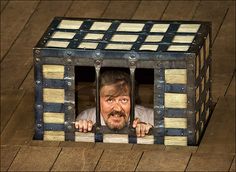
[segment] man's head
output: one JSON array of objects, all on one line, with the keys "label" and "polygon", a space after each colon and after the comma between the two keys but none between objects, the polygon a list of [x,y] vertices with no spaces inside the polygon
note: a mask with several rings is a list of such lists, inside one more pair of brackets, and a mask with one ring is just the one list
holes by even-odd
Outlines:
[{"label": "man's head", "polygon": [[130,113],[130,91],[131,85],[130,78],[128,74],[124,72],[116,70],[112,70],[114,71],[106,71],[101,74],[100,81],[100,111],[107,126],[112,129],[119,129],[117,130],[124,128],[128,121]]}]

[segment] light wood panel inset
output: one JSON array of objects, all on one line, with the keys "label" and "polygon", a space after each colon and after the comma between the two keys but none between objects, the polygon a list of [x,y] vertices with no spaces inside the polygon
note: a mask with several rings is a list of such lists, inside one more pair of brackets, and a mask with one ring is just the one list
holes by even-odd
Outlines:
[{"label": "light wood panel inset", "polygon": [[196,98],[196,103],[199,99],[200,93],[199,85],[196,90],[196,94],[195,92]]},{"label": "light wood panel inset", "polygon": [[187,108],[187,96],[186,94],[170,93],[165,93],[164,98],[165,99],[164,102],[164,106],[167,108]]},{"label": "light wood panel inset", "polygon": [[52,36],[51,37],[51,38],[60,39],[72,39],[75,35],[77,33],[73,32],[67,32],[57,31],[55,32],[54,32]]},{"label": "light wood panel inset", "polygon": [[209,33],[206,39],[205,46],[206,56],[205,54],[206,60],[208,58],[209,54],[210,40]]},{"label": "light wood panel inset", "polygon": [[154,136],[152,135],[147,135],[143,137],[137,137],[137,144],[154,144]]},{"label": "light wood panel inset", "polygon": [[158,45],[151,45],[145,44],[141,46],[139,50],[145,50],[152,51],[156,51],[158,49]]},{"label": "light wood panel inset", "polygon": [[207,121],[209,117],[210,111],[209,107],[206,112],[205,121]]},{"label": "light wood panel inset", "polygon": [[178,29],[177,32],[184,33],[184,32],[189,33],[196,33],[200,27],[200,24],[181,24]]},{"label": "light wood panel inset", "polygon": [[85,40],[89,39],[94,40],[101,40],[103,38],[104,34],[94,33],[90,33],[86,34],[84,38]]},{"label": "light wood panel inset", "polygon": [[200,58],[201,63],[201,67],[200,68],[202,69],[204,65],[204,59],[205,61],[204,56],[204,51],[203,46],[200,51],[200,56],[201,60]]},{"label": "light wood panel inset", "polygon": [[111,41],[124,42],[135,42],[137,40],[138,36],[139,35],[134,35],[120,34],[114,34],[112,38],[111,37]]},{"label": "light wood panel inset", "polygon": [[69,20],[62,20],[58,26],[57,28],[62,29],[79,29],[81,25],[83,22],[84,21]]},{"label": "light wood panel inset", "polygon": [[206,83],[207,83],[210,77],[209,66],[208,67],[206,73]]},{"label": "light wood panel inset", "polygon": [[196,133],[196,145],[198,143],[199,139],[199,130],[197,130]]},{"label": "light wood panel inset", "polygon": [[103,142],[106,143],[129,143],[128,135],[126,134],[104,134],[103,137]]},{"label": "light wood panel inset", "polygon": [[111,22],[94,22],[90,29],[91,30],[108,30],[111,24]]},{"label": "light wood panel inset", "polygon": [[205,85],[204,78],[202,78],[201,85],[201,92],[203,92],[205,88]]},{"label": "light wood panel inset", "polygon": [[44,112],[43,115],[43,119],[44,123],[48,123],[63,124],[64,122],[64,115],[66,114],[62,113],[58,113],[48,112]]},{"label": "light wood panel inset", "polygon": [[112,44],[107,44],[106,48],[104,49],[111,49],[114,50],[112,49],[117,50],[130,50],[132,46],[132,44],[117,44],[113,43],[115,44],[110,43]]},{"label": "light wood panel inset", "polygon": [[187,119],[185,118],[166,118],[165,116],[164,121],[165,128],[183,128],[183,129],[187,128]]},{"label": "light wood panel inset", "polygon": [[81,42],[79,46],[78,47],[78,48],[87,49],[96,49],[98,45],[98,43],[90,42]]},{"label": "light wood panel inset", "polygon": [[193,41],[195,36],[189,35],[176,35],[176,37],[175,35],[172,41],[172,42],[177,43],[192,43],[192,41]]},{"label": "light wood panel inset", "polygon": [[94,138],[94,133],[88,132],[89,133],[75,132],[75,141],[78,142],[95,142],[95,138],[94,140],[95,136]]},{"label": "light wood panel inset", "polygon": [[64,141],[65,139],[65,135],[64,131],[44,131],[44,132],[43,140],[46,141]]},{"label": "light wood panel inset", "polygon": [[168,29],[170,24],[154,24],[151,30],[149,31],[152,32],[158,32],[165,33]]},{"label": "light wood panel inset", "polygon": [[166,83],[175,84],[187,84],[187,70],[185,69],[165,69],[165,81]]},{"label": "light wood panel inset", "polygon": [[199,65],[200,67],[199,60],[199,56],[196,56],[196,70],[195,68],[196,72],[195,75],[196,73],[195,77],[196,75],[196,79],[199,75]]},{"label": "light wood panel inset", "polygon": [[43,65],[43,77],[47,79],[63,79],[64,77],[64,66],[60,65]]},{"label": "light wood panel inset", "polygon": [[165,136],[164,140],[164,144],[167,145],[176,145],[183,146],[187,146],[187,137],[185,136]]},{"label": "light wood panel inset", "polygon": [[69,45],[69,41],[54,41],[50,40],[52,41],[48,41],[46,45],[44,46],[49,47],[58,47],[65,48]]},{"label": "light wood panel inset", "polygon": [[165,35],[148,35],[145,40],[145,42],[158,42],[162,41],[162,40],[164,36]]},{"label": "light wood panel inset", "polygon": [[167,50],[168,51],[188,51],[189,47],[189,45],[170,45]]},{"label": "light wood panel inset", "polygon": [[196,114],[196,125],[198,123],[199,119],[199,111],[197,111]]},{"label": "light wood panel inset", "polygon": [[65,96],[64,89],[58,89],[44,88],[43,91],[43,100],[44,102],[59,103],[64,103],[64,98]]},{"label": "light wood panel inset", "polygon": [[121,23],[117,29],[117,31],[133,32],[138,32],[142,31],[142,30],[144,26],[144,24],[140,23]]}]

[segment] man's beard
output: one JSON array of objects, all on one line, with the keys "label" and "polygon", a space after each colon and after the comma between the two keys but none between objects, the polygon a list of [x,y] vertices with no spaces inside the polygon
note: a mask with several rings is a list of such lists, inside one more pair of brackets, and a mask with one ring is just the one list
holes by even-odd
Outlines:
[{"label": "man's beard", "polygon": [[[127,123],[129,122],[127,122],[125,113],[121,111],[112,111],[112,112],[108,114],[108,117],[106,122],[105,120],[106,125],[111,129],[116,130],[120,130],[124,128],[126,125],[127,127]],[[115,117],[122,118],[118,125],[115,124],[114,126],[114,123],[111,121],[109,121],[110,117]]]}]

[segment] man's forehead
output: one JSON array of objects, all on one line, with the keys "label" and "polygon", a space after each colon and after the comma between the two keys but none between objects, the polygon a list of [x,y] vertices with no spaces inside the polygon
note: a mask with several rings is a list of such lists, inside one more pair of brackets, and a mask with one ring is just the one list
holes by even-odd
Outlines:
[{"label": "man's forehead", "polygon": [[127,89],[120,91],[122,90],[117,90],[115,86],[113,85],[107,85],[102,87],[100,92],[101,96],[110,97],[116,95],[116,97],[119,96],[129,96],[129,89]]}]

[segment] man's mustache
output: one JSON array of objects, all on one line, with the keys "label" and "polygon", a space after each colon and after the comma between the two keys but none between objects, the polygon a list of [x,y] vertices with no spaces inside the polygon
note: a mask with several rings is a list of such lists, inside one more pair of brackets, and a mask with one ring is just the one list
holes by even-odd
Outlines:
[{"label": "man's mustache", "polygon": [[108,114],[108,117],[112,116],[119,115],[119,117],[126,117],[125,113],[122,111],[115,111],[115,110],[111,112]]}]

